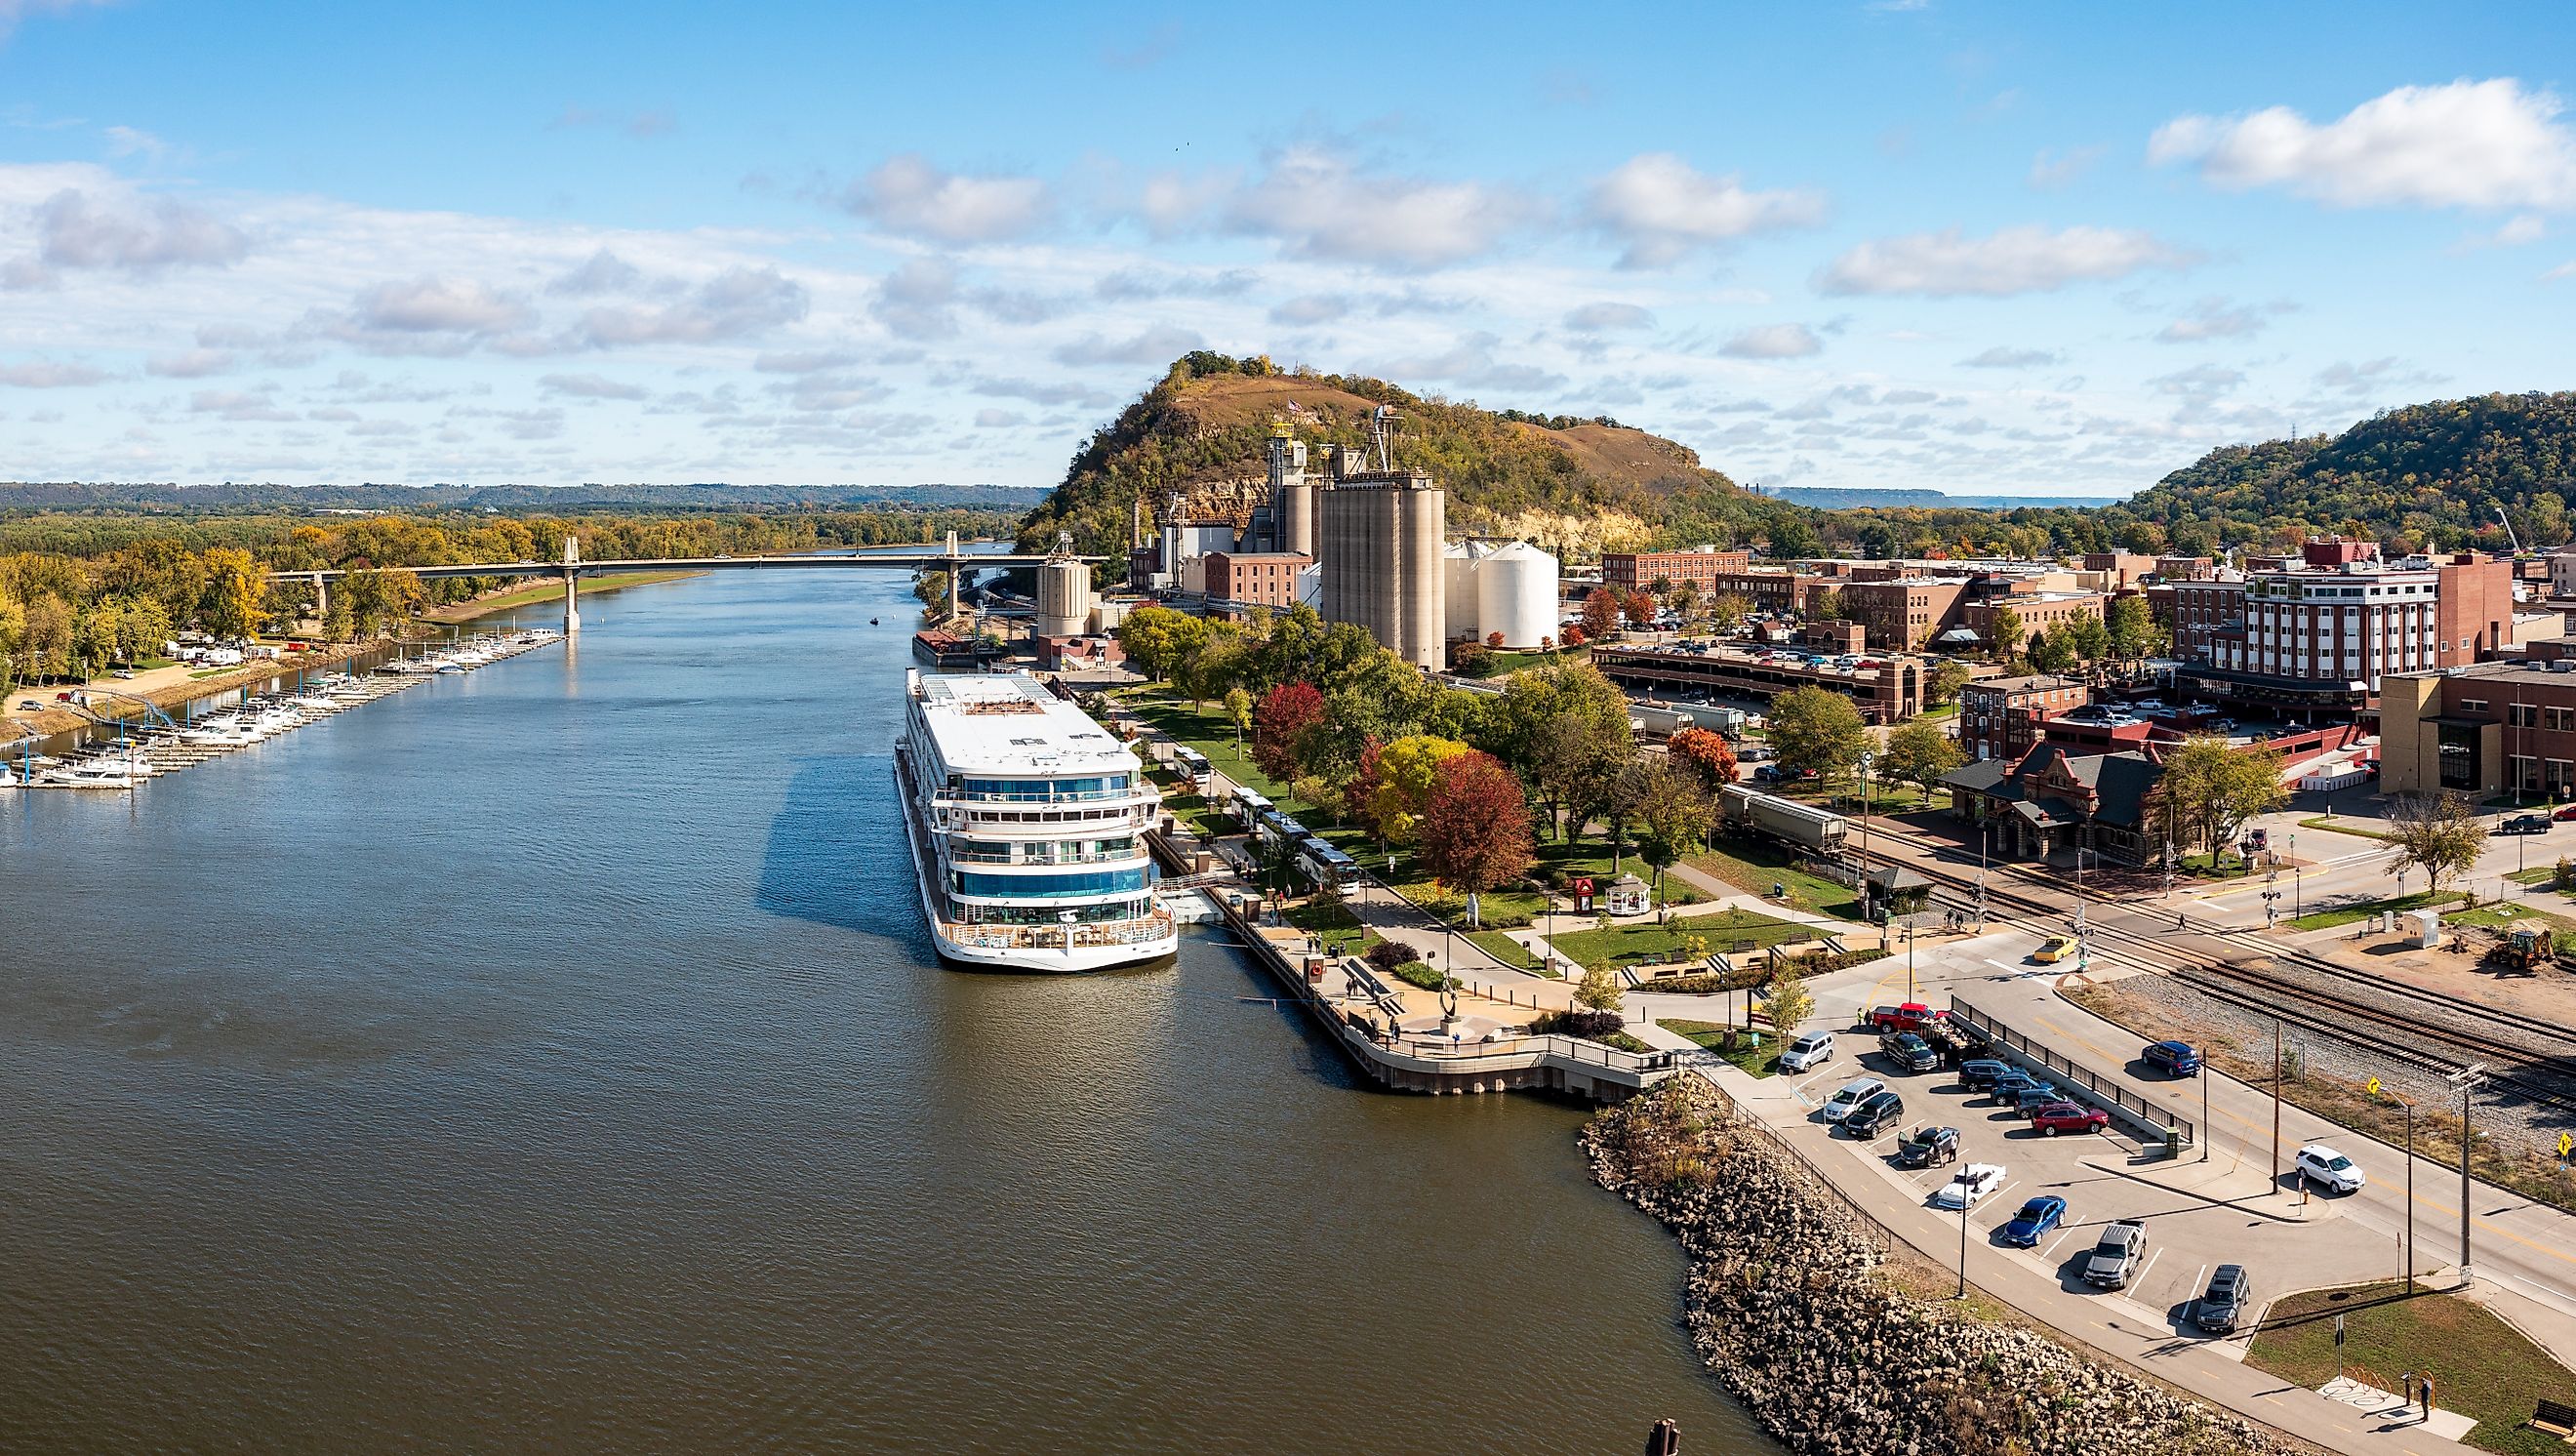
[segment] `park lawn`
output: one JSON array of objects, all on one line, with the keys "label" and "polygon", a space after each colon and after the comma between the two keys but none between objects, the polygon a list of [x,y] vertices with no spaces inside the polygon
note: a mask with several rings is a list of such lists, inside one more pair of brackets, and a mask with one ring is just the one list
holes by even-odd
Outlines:
[{"label": "park lawn", "polygon": [[1174,698],[1166,690],[1142,690],[1126,699],[1139,718],[1174,740],[1201,752],[1219,772],[1234,782],[1257,791],[1291,813],[1292,796],[1260,770],[1247,753],[1237,751],[1235,726],[1217,708],[1194,709],[1188,700]]},{"label": "park lawn", "polygon": [[1288,909],[1284,917],[1288,924],[1317,937],[1329,953],[1337,955],[1360,955],[1383,938],[1361,924],[1356,915],[1348,906],[1337,901],[1311,900]]},{"label": "park lawn", "polygon": [[2369,838],[2385,842],[2393,841],[2393,835],[2361,827],[2355,821],[2337,821],[2318,816],[2299,821],[2301,827],[2352,836]]},{"label": "park lawn", "polygon": [[1562,956],[1586,967],[1605,961],[1615,965],[1670,961],[1688,953],[1687,944],[1694,937],[1703,943],[1703,952],[1730,952],[1739,941],[1751,941],[1761,946],[1816,938],[1808,927],[1732,908],[1717,915],[1674,921],[1668,924],[1641,923],[1560,933],[1549,941]]},{"label": "park lawn", "polygon": [[1481,930],[1467,933],[1465,937],[1506,966],[1529,970],[1533,973],[1555,979],[1561,979],[1561,974],[1552,969],[1543,969],[1532,966],[1530,953],[1519,943],[1503,932],[1494,930]]},{"label": "park lawn", "polygon": [[[2366,1376],[2372,1384],[2394,1391],[2408,1372],[2430,1372],[2437,1382],[2436,1404],[2479,1421],[2465,1439],[2471,1447],[2518,1456],[2566,1452],[2558,1438],[2520,1427],[2540,1397],[2566,1401],[2576,1389],[2576,1374],[2484,1306],[2455,1295],[2419,1293],[2407,1298],[2402,1282],[2390,1281],[2355,1288],[2305,1291],[2282,1298],[2267,1308],[2244,1363],[2295,1384],[2315,1389],[2333,1379],[2339,1369]],[[2346,1342],[2339,1353],[2334,1342],[2336,1313],[2345,1315]]]},{"label": "park lawn", "polygon": [[1776,1038],[1765,1038],[1765,1044],[1756,1049],[1739,1032],[1737,1045],[1730,1050],[1724,1045],[1730,1028],[1722,1024],[1696,1020],[1664,1018],[1656,1024],[1683,1036],[1704,1049],[1717,1053],[1722,1059],[1758,1078],[1777,1074],[1779,1055]]},{"label": "park lawn", "polygon": [[2252,871],[2240,856],[2232,859],[2213,854],[2182,855],[2176,862],[2177,872],[2187,877],[2202,879],[2227,879],[2243,877]]},{"label": "park lawn", "polygon": [[2456,892],[2445,892],[2436,897],[2431,891],[2419,891],[2403,895],[2353,903],[2292,918],[2287,923],[2294,929],[2311,930],[2332,928],[2353,923],[2380,912],[2398,912],[2443,906],[2461,901],[2464,897]]},{"label": "park lawn", "polygon": [[1768,897],[1773,884],[1782,884],[1787,889],[1787,902],[1798,910],[1859,921],[1858,890],[1796,868],[1787,852],[1777,846],[1740,840],[1724,840],[1687,859],[1686,864],[1755,896]]}]

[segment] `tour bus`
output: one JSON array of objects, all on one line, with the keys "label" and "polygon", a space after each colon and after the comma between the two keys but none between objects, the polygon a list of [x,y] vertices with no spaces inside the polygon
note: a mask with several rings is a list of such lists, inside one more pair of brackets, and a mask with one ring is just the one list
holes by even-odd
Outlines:
[{"label": "tour bus", "polygon": [[1231,812],[1247,832],[1251,831],[1263,815],[1273,811],[1274,805],[1265,796],[1247,787],[1237,786],[1233,791],[1230,803]]},{"label": "tour bus", "polygon": [[1359,865],[1350,856],[1322,839],[1309,837],[1299,859],[1299,866],[1311,882],[1320,888],[1342,893],[1357,884],[1360,877]]},{"label": "tour bus", "polygon": [[1213,769],[1204,755],[1185,745],[1173,745],[1171,753],[1171,762],[1188,780],[1192,790],[1204,791]]}]

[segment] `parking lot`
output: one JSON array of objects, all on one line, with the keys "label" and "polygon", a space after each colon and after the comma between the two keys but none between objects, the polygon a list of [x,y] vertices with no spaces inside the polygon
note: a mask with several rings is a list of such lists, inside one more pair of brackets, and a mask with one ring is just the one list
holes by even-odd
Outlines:
[{"label": "parking lot", "polygon": [[[2267,1198],[2268,1168],[2235,1152],[2169,1162],[2161,1147],[2144,1148],[2116,1122],[2104,1133],[2043,1136],[2006,1106],[1964,1086],[1953,1070],[1907,1074],[1879,1052],[1874,1032],[1838,1031],[1835,1058],[1795,1079],[1799,1100],[1815,1108],[1855,1076],[1877,1077],[1905,1100],[1905,1114],[1883,1134],[1866,1140],[1833,1134],[1833,1142],[1923,1203],[1969,1162],[2002,1165],[2007,1173],[1968,1213],[1969,1237],[2055,1277],[2064,1289],[2100,1300],[2105,1323],[2123,1320],[2195,1340],[2208,1340],[2191,1322],[2192,1306],[2216,1264],[2246,1265],[2255,1286],[2254,1312],[2287,1291],[2394,1276],[2400,1255],[2390,1238],[2339,1216],[2337,1199],[2319,1192],[2304,1202]],[[2104,1224],[2123,1218],[2142,1221],[2148,1233],[2145,1257],[2126,1290],[2096,1292],[2081,1273]],[[2032,1250],[2005,1249],[1996,1234],[2026,1200],[2046,1194],[2066,1200],[2065,1219]],[[1927,1169],[1901,1169],[1893,1158],[1902,1134],[1926,1123],[1959,1129],[1959,1153],[1952,1162]],[[2243,1334],[2222,1344],[2241,1355]],[[1832,1129],[1818,1112],[1810,1120],[1820,1129]]]}]

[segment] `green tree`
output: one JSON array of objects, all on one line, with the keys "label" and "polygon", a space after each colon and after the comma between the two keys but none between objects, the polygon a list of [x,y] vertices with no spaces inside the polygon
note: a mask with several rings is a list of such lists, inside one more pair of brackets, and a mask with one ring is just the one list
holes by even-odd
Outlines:
[{"label": "green tree", "polygon": [[2067,633],[2059,628],[2047,628],[2032,636],[2025,647],[2025,654],[2034,671],[2052,674],[2065,674],[2077,664],[2077,652]]},{"label": "green tree", "polygon": [[1784,768],[1800,771],[1813,770],[1829,781],[1856,768],[1857,758],[1870,742],[1863,717],[1848,696],[1812,685],[1793,689],[1774,698],[1767,714],[1767,735]]},{"label": "green tree", "polygon": [[1663,872],[1674,862],[1702,848],[1715,821],[1715,810],[1701,781],[1694,771],[1667,762],[1646,764],[1636,814],[1641,830],[1638,853],[1654,872],[1654,894],[1660,904]]},{"label": "green tree", "polygon": [[2400,873],[2418,867],[2426,874],[2429,890],[2438,894],[2444,879],[2471,871],[2486,846],[2486,829],[2466,797],[2449,793],[2407,795],[2394,805],[2387,824],[2392,846],[2387,863],[2392,872]]},{"label": "green tree", "polygon": [[950,575],[947,571],[927,570],[916,573],[912,592],[923,605],[927,614],[945,616],[950,585]]},{"label": "green tree", "polygon": [[1381,839],[1393,844],[1408,844],[1418,836],[1420,818],[1439,782],[1441,764],[1447,759],[1473,751],[1466,744],[1417,733],[1386,744],[1378,754],[1378,780],[1366,809]]},{"label": "green tree", "polygon": [[1582,1007],[1596,1011],[1616,1011],[1622,1003],[1623,994],[1617,978],[1607,960],[1596,962],[1587,968],[1574,990],[1574,1000]]},{"label": "green tree", "polygon": [[1849,619],[1849,609],[1844,595],[1839,589],[1826,588],[1815,592],[1810,597],[1805,616],[1816,621],[1837,621]]},{"label": "green tree", "polygon": [[2248,819],[2279,807],[2288,797],[2279,782],[2280,761],[2275,751],[2235,751],[2223,737],[2196,734],[2167,755],[2162,776],[2148,798],[2148,814],[2182,830],[2185,843],[2199,842],[2207,847],[2214,862]]},{"label": "green tree", "polygon": [[2076,616],[2068,620],[2061,629],[2066,645],[2076,660],[2087,665],[2098,664],[2111,655],[2107,626],[2103,619],[2090,616]]},{"label": "green tree", "polygon": [[1927,801],[1942,776],[1961,766],[1964,760],[1957,743],[1932,723],[1918,719],[1902,724],[1890,731],[1876,768],[1888,780],[1916,784]]},{"label": "green tree", "polygon": [[1784,963],[1775,973],[1762,1002],[1764,1012],[1780,1042],[1785,1044],[1796,1036],[1799,1028],[1812,1016],[1815,1008],[1814,998],[1794,963]]},{"label": "green tree", "polygon": [[1128,659],[1144,670],[1153,681],[1168,681],[1206,640],[1209,628],[1205,620],[1159,606],[1143,606],[1128,615],[1117,628],[1116,637]]},{"label": "green tree", "polygon": [[2106,608],[2105,624],[2109,654],[2117,660],[2133,661],[2152,655],[2160,635],[2147,600],[2141,595],[2114,597]]},{"label": "green tree", "polygon": [[1925,684],[1925,695],[1928,702],[1935,705],[1943,705],[1955,701],[1963,687],[1972,680],[1972,674],[1967,665],[1954,659],[1944,659],[1933,668]]},{"label": "green tree", "polygon": [[247,550],[235,547],[218,547],[203,554],[208,578],[198,617],[207,631],[222,639],[255,637],[262,623],[266,581],[258,563]]},{"label": "green tree", "polygon": [[1714,598],[1709,605],[1708,615],[1712,628],[1720,634],[1731,634],[1753,614],[1754,604],[1741,594],[1725,593]]},{"label": "green tree", "polygon": [[1227,717],[1235,729],[1237,754],[1242,754],[1244,735],[1251,725],[1255,701],[1249,692],[1239,685],[1227,690],[1224,699],[1224,706]]},{"label": "green tree", "polygon": [[2026,630],[2024,621],[2018,612],[2008,606],[1997,608],[1990,614],[1986,636],[1990,653],[1996,662],[2008,662],[2018,649]]}]

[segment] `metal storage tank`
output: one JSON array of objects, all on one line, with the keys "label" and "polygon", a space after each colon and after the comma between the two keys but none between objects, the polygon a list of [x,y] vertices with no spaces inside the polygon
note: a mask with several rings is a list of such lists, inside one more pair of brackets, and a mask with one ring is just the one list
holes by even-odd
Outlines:
[{"label": "metal storage tank", "polygon": [[[1532,649],[1559,630],[1559,563],[1552,555],[1526,542],[1511,542],[1487,550],[1471,565],[1476,588],[1474,629],[1481,640],[1499,631],[1507,648]],[[1453,590],[1450,610],[1456,611],[1459,598]]]},{"label": "metal storage tank", "polygon": [[1322,613],[1327,620],[1359,624],[1406,662],[1437,671],[1445,656],[1444,571],[1445,493],[1426,475],[1390,471],[1345,479],[1321,493]]},{"label": "metal storage tank", "polygon": [[1489,548],[1482,542],[1470,540],[1448,544],[1444,550],[1444,634],[1448,639],[1473,638],[1481,641],[1486,629],[1480,625],[1478,589],[1479,568]]},{"label": "metal storage tank", "polygon": [[1033,627],[1040,636],[1071,637],[1086,635],[1091,611],[1090,568],[1078,559],[1055,556],[1038,567],[1038,613]]},{"label": "metal storage tank", "polygon": [[1295,578],[1294,589],[1294,599],[1297,604],[1315,608],[1320,615],[1322,608],[1322,591],[1323,569],[1320,564],[1311,564],[1300,570]]}]

